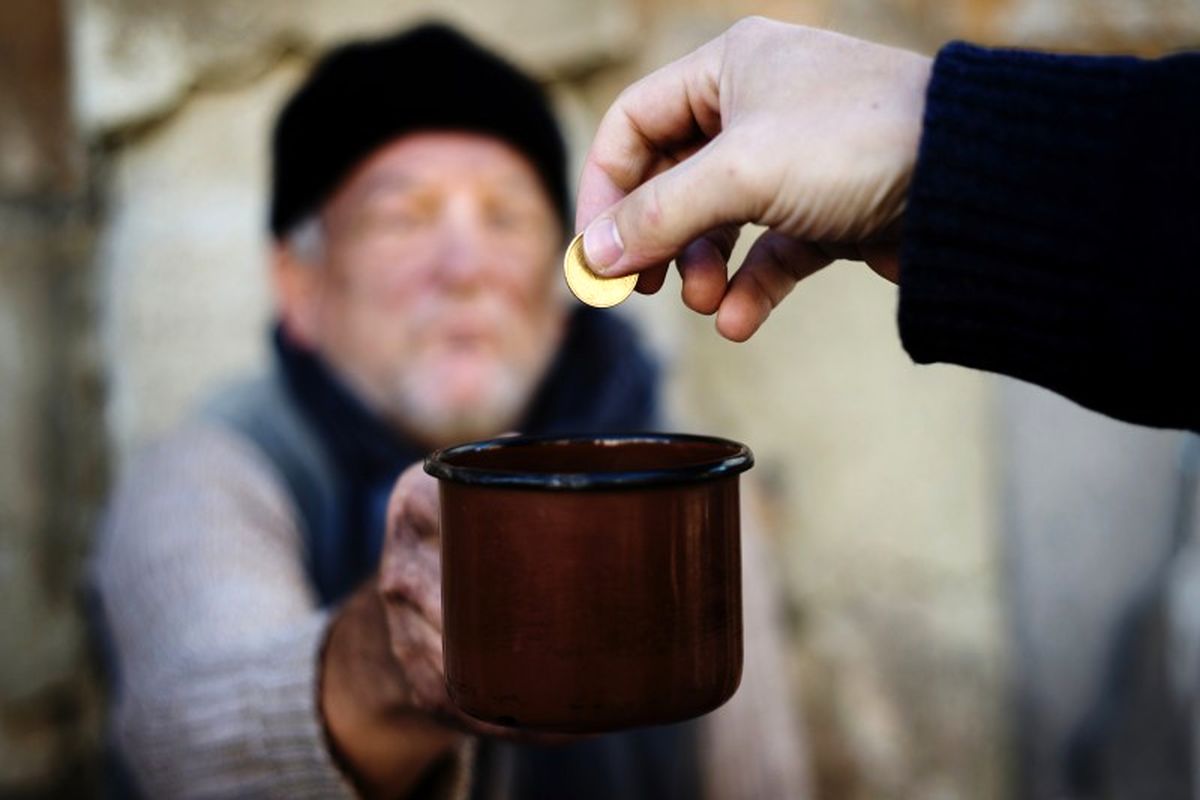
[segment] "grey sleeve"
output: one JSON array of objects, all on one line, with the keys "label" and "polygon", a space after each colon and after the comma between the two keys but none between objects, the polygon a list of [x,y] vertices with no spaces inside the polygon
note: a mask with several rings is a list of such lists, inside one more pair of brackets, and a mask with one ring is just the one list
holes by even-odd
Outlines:
[{"label": "grey sleeve", "polygon": [[282,486],[251,444],[217,425],[186,428],[148,452],[131,468],[112,499],[93,566],[93,581],[100,597],[115,668],[113,730],[119,750],[143,791],[151,797],[351,797],[355,795],[328,753],[317,706],[317,662],[327,623],[305,575],[303,546],[295,514]]}]

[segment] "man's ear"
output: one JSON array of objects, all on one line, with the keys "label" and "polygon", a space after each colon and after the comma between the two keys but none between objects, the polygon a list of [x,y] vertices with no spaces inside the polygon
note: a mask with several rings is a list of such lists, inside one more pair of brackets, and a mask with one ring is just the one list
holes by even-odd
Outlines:
[{"label": "man's ear", "polygon": [[278,317],[285,332],[293,342],[312,349],[317,341],[319,315],[321,266],[300,260],[286,243],[275,240],[271,246],[271,278]]}]

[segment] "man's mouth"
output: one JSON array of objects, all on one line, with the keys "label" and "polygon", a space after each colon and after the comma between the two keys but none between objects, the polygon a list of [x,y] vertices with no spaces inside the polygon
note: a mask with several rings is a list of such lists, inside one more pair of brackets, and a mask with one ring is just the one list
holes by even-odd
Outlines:
[{"label": "man's mouth", "polygon": [[447,347],[454,350],[471,350],[480,349],[490,344],[493,340],[492,336],[481,331],[463,329],[459,330],[448,331],[442,338]]}]

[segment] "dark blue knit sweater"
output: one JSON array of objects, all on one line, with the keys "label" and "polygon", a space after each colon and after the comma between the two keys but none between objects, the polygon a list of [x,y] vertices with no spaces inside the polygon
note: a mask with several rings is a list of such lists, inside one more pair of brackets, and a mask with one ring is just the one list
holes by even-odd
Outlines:
[{"label": "dark blue knit sweater", "polygon": [[1091,408],[1128,421],[1157,426],[1200,429],[1200,195],[1200,53],[1181,54],[1153,61],[1124,57],[1063,56],[980,48],[953,42],[938,54],[928,92],[923,136],[907,213],[901,268],[899,322],[903,343],[915,362],[949,362],[1002,373],[1045,386]]}]

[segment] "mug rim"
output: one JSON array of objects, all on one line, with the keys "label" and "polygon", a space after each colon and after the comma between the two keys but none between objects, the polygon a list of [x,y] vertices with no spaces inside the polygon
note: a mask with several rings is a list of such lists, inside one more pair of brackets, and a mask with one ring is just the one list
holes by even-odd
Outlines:
[{"label": "mug rim", "polygon": [[[441,448],[428,456],[424,462],[424,471],[438,479],[460,484],[548,490],[578,490],[645,487],[696,483],[739,474],[753,467],[754,457],[747,445],[725,438],[698,434],[645,432],[617,434],[549,434],[500,437]],[[517,447],[575,444],[596,444],[610,446],[632,443],[672,444],[677,442],[713,444],[730,448],[730,454],[681,466],[639,470],[534,473],[523,471],[456,465],[449,460],[464,454]]]}]

